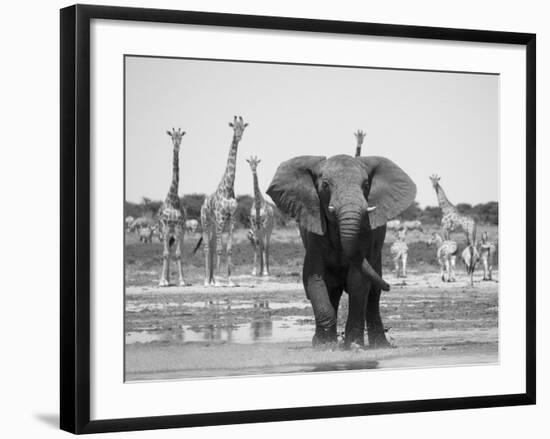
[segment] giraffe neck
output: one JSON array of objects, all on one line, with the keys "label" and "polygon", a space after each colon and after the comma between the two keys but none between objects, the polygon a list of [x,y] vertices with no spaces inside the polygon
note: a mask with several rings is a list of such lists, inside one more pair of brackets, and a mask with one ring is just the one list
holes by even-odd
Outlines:
[{"label": "giraffe neck", "polygon": [[257,172],[255,170],[253,174],[254,196],[255,204],[261,205],[264,200],[264,199],[259,187]]},{"label": "giraffe neck", "polygon": [[356,147],[355,157],[359,157],[361,154],[362,145],[359,142]]},{"label": "giraffe neck", "polygon": [[223,178],[218,187],[218,192],[226,197],[234,197],[234,184],[236,169],[236,160],[238,145],[238,141],[234,135],[230,149],[229,153],[226,167]]},{"label": "giraffe neck", "polygon": [[258,178],[257,173],[256,171],[253,171],[253,175],[254,195],[254,204],[256,212],[256,218],[259,219],[260,215],[260,211],[261,207],[264,202],[264,199],[259,188]]},{"label": "giraffe neck", "polygon": [[179,182],[179,150],[176,148],[174,148],[173,153],[172,181],[168,195],[166,201],[169,204],[173,206],[179,206],[179,198],[178,194]]},{"label": "giraffe neck", "polygon": [[442,187],[438,184],[437,184],[436,188],[435,188],[438,199],[439,206],[444,212],[446,211],[453,210],[455,209],[453,204],[449,201]]}]

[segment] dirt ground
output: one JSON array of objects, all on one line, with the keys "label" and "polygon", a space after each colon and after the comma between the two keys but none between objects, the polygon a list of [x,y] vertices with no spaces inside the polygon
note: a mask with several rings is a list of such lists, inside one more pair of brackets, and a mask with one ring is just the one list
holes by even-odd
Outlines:
[{"label": "dirt ground", "polygon": [[[157,288],[161,250],[160,243],[140,244],[134,236],[128,235],[126,247],[125,342],[126,381],[303,372],[494,363],[498,361],[498,271],[493,272],[494,281],[483,283],[481,270],[476,271],[474,287],[470,287],[463,266],[457,266],[457,282],[444,284],[439,277],[434,248],[425,244],[429,231],[409,237],[409,273],[407,279],[397,278],[390,271],[391,263],[387,250],[393,239],[389,233],[384,251],[385,279],[391,284],[391,291],[382,294],[381,310],[388,337],[394,349],[319,350],[311,347],[314,328],[312,308],[305,297],[301,281],[303,251],[296,229],[275,231],[272,255],[272,274],[269,278],[251,277],[252,250],[243,232],[239,230],[234,247],[235,287],[202,287],[203,269],[202,251],[195,255],[187,254],[185,261],[186,279],[192,286]],[[338,316],[338,327],[342,334],[347,314],[347,297],[344,293]],[[188,240],[188,253],[197,239],[197,235]],[[496,227],[488,232],[496,240]],[[173,269],[172,281],[178,280]]]}]

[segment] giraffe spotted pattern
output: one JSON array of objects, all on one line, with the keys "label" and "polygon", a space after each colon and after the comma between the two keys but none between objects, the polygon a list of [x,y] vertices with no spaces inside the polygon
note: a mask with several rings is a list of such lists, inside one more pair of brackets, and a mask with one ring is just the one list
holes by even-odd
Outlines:
[{"label": "giraffe spotted pattern", "polygon": [[202,237],[197,245],[197,249],[202,241],[205,257],[205,276],[204,285],[218,285],[214,273],[213,254],[216,250],[216,272],[219,273],[220,269],[222,249],[222,235],[226,227],[228,232],[226,249],[227,259],[227,267],[228,285],[232,286],[231,274],[232,237],[236,219],[235,214],[237,207],[237,203],[234,192],[234,184],[236,168],[236,161],[238,146],[244,131],[248,124],[244,122],[242,117],[234,116],[234,121],[228,125],[234,130],[233,137],[227,161],[226,169],[219,185],[215,192],[206,198],[201,208]]}]

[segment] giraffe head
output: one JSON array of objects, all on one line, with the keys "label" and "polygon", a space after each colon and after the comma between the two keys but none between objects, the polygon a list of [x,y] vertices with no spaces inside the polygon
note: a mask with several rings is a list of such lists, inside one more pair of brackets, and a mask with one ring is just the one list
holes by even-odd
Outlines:
[{"label": "giraffe head", "polygon": [[363,145],[362,144],[366,135],[365,131],[359,130],[354,133],[354,134],[359,145]]},{"label": "giraffe head", "polygon": [[235,116],[233,122],[229,122],[229,126],[233,128],[234,132],[234,138],[236,141],[240,141],[242,137],[244,130],[248,125],[248,123],[244,123],[243,119],[240,115],[239,117]]},{"label": "giraffe head", "polygon": [[172,139],[173,144],[174,148],[179,149],[181,142],[182,138],[186,133],[179,128],[176,131],[173,127],[171,131],[167,131],[167,133]]},{"label": "giraffe head", "polygon": [[256,157],[258,156],[252,156],[248,159],[245,160],[249,163],[252,172],[256,172],[257,171],[257,167],[261,160]]},{"label": "giraffe head", "polygon": [[432,174],[430,177],[430,179],[434,188],[437,188],[439,184],[440,178],[437,174]]}]

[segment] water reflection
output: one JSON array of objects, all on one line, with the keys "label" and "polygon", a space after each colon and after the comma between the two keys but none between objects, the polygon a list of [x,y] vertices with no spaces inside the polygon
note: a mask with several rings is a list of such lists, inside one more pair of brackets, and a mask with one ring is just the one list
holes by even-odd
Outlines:
[{"label": "water reflection", "polygon": [[233,310],[245,310],[250,309],[271,310],[290,309],[294,308],[303,309],[309,308],[311,305],[307,299],[283,302],[276,302],[261,298],[256,298],[248,300],[240,299],[234,300],[230,298],[213,298],[202,301],[193,301],[189,302],[183,301],[179,302],[173,301],[169,301],[153,303],[144,300],[128,301],[125,306],[126,312],[131,313],[177,310],[183,310],[186,308],[210,310],[223,312]]},{"label": "water reflection", "polygon": [[261,339],[267,339],[272,337],[273,333],[273,323],[270,318],[259,319],[255,320],[250,323],[250,330],[251,336],[253,341],[257,341]]},{"label": "water reflection", "polygon": [[251,322],[243,324],[234,324],[231,319],[200,325],[180,325],[176,327],[163,330],[153,330],[131,331],[126,333],[126,344],[155,342],[170,343],[208,342],[235,343],[248,344],[260,342],[295,342],[310,341],[312,332],[314,328],[313,320],[309,320],[298,316],[288,316],[274,321],[268,312],[254,318]]},{"label": "water reflection", "polygon": [[310,371],[314,372],[343,371],[350,370],[375,369],[379,367],[379,362],[374,360],[370,360],[368,361],[353,361],[334,363],[320,363],[314,366]]}]

